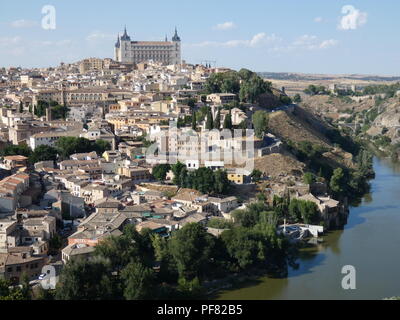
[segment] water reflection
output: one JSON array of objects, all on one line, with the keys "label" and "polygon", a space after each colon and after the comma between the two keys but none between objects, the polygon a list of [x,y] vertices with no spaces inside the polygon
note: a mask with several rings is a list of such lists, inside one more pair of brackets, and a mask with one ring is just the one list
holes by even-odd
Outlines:
[{"label": "water reflection", "polygon": [[[385,159],[374,159],[374,168],[377,176],[371,183],[370,193],[365,195],[358,207],[351,207],[348,222],[344,229],[332,231],[324,235],[323,242],[315,246],[306,248],[301,251],[298,261],[300,266],[296,271],[290,267],[288,277],[283,279],[259,278],[260,282],[247,284],[240,288],[223,292],[218,298],[223,299],[380,299],[400,294],[400,280],[397,273],[400,268],[400,255],[397,254],[400,243],[400,235],[397,230],[400,223],[400,163],[393,163]],[[340,284],[342,279],[341,268],[348,263],[357,267],[357,290],[352,291],[342,289]]]}]

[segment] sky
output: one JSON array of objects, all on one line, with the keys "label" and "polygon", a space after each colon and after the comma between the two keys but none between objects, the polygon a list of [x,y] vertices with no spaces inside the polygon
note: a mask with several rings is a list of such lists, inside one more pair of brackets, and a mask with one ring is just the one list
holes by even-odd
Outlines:
[{"label": "sky", "polygon": [[[71,63],[88,57],[113,58],[117,34],[122,33],[125,25],[132,40],[163,40],[166,35],[171,39],[176,25],[182,41],[182,57],[189,63],[201,63],[205,61],[215,61],[216,65],[235,69],[246,68],[259,72],[296,72],[307,73],[400,75],[400,42],[398,38],[400,27],[400,1],[396,0],[274,0],[204,0],[200,1],[180,0],[154,0],[150,1],[120,0],[109,1],[79,0],[14,0],[0,2],[0,67],[18,66],[27,67],[42,67],[57,66],[60,62]],[[56,15],[50,16],[46,6],[53,6]]]}]

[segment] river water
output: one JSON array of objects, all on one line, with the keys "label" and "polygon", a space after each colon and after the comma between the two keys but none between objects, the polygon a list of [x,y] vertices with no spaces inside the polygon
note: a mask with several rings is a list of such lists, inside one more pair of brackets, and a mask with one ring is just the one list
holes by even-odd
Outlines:
[{"label": "river water", "polygon": [[[331,232],[323,236],[323,243],[316,247],[304,249],[301,253],[299,260],[300,267],[296,270],[290,269],[288,277],[283,279],[274,279],[265,277],[231,290],[222,292],[217,299],[253,299],[260,300],[283,299],[381,299],[394,296],[400,296],[400,166],[389,161],[375,158],[374,163],[376,178],[371,181],[371,192],[363,198],[362,203],[357,207],[350,208],[350,213],[347,224],[343,230]],[[356,290],[344,290],[341,284],[344,276],[341,272],[344,265],[351,265],[355,267],[356,273]]]}]

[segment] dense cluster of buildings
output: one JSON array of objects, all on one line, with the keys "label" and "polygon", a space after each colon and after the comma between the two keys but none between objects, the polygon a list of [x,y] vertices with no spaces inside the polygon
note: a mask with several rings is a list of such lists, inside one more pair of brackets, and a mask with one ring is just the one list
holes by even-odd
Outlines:
[{"label": "dense cluster of buildings", "polygon": [[[208,218],[216,216],[230,220],[232,211],[243,205],[237,197],[202,194],[194,190],[180,189],[172,185],[173,171],[168,172],[165,184],[154,181],[153,172],[154,165],[166,163],[171,157],[184,163],[189,171],[208,166],[211,170],[226,169],[228,179],[238,186],[251,184],[251,172],[231,159],[241,151],[244,162],[273,153],[282,153],[281,141],[269,133],[261,140],[253,135],[224,136],[222,128],[225,118],[229,116],[234,127],[246,124],[250,129],[252,114],[260,108],[249,103],[246,108],[228,107],[237,99],[236,95],[228,93],[203,94],[206,79],[213,73],[227,70],[208,66],[188,64],[181,60],[181,40],[176,30],[171,41],[154,42],[132,41],[125,30],[115,45],[115,60],[91,58],[72,64],[62,64],[56,68],[36,69],[9,68],[0,70],[0,148],[10,145],[27,145],[33,152],[40,146],[56,147],[61,137],[81,137],[93,141],[104,140],[109,142],[110,149],[101,154],[89,150],[85,153],[70,154],[68,158],[31,163],[29,158],[21,155],[2,156],[0,162],[0,275],[17,283],[24,272],[33,280],[39,276],[44,265],[61,261],[65,263],[78,257],[90,257],[96,245],[109,235],[120,235],[126,224],[134,224],[138,230],[149,229],[165,238],[189,222],[207,225]],[[219,113],[221,126],[212,131],[206,130],[206,118],[199,120],[197,131],[192,130],[190,123],[175,127],[179,121],[200,111],[205,106],[209,107],[214,119]],[[61,253],[54,255],[50,240],[57,235],[62,239]],[[54,105],[68,106],[66,118],[55,117]],[[39,105],[46,106],[45,114],[38,115]],[[226,155],[216,159],[215,154]],[[328,206],[336,204],[331,201]]]}]

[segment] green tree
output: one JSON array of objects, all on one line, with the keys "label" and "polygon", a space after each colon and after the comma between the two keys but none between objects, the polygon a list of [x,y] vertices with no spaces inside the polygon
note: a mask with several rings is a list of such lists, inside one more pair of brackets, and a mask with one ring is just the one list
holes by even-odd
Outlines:
[{"label": "green tree", "polygon": [[196,131],[197,129],[197,125],[196,112],[193,112],[192,115],[192,130]]},{"label": "green tree", "polygon": [[343,194],[343,193],[345,190],[345,183],[344,179],[345,177],[344,172],[342,168],[339,168],[335,169],[331,178],[329,186],[334,194],[338,195]]},{"label": "green tree", "polygon": [[241,84],[239,96],[241,102],[254,103],[258,102],[259,96],[266,93],[271,91],[272,83],[265,81],[256,74],[253,74],[250,78],[246,80]]},{"label": "green tree", "polygon": [[296,93],[293,99],[294,102],[297,103],[301,103],[302,101],[300,94],[297,93],[297,95]]},{"label": "green tree", "polygon": [[214,191],[215,191],[215,178],[212,170],[208,168],[204,167],[201,167],[194,172],[194,176],[192,178],[192,188],[193,188],[203,193],[210,193]]},{"label": "green tree", "polygon": [[208,130],[212,130],[214,126],[213,122],[213,118],[212,113],[210,108],[207,113],[206,124],[206,129]]},{"label": "green tree", "polygon": [[220,130],[221,124],[221,115],[220,110],[218,110],[214,123],[214,128],[218,130]]},{"label": "green tree", "polygon": [[53,161],[57,160],[58,150],[50,146],[45,145],[41,145],[37,147],[36,147],[34,151],[32,153],[29,158],[30,163],[36,163],[42,161]]},{"label": "green tree", "polygon": [[152,170],[152,174],[157,180],[161,181],[164,181],[166,178],[167,173],[168,173],[171,168],[169,164],[161,164],[154,166]]},{"label": "green tree", "polygon": [[154,298],[155,286],[156,282],[156,278],[153,270],[147,267],[139,262],[130,262],[122,271],[121,276],[123,284],[124,290],[123,294],[126,300],[141,300],[150,299]]},{"label": "green tree", "polygon": [[32,150],[24,143],[25,144],[15,145],[8,145],[4,147],[5,148],[0,151],[0,155],[4,157],[5,156],[21,155],[26,157],[30,157],[31,153],[32,155]]},{"label": "green tree", "polygon": [[23,293],[21,288],[18,287],[10,288],[11,284],[10,282],[1,277],[0,278],[0,301],[9,301],[22,300],[26,300],[26,298]]},{"label": "green tree", "polygon": [[239,70],[238,74],[241,79],[241,80],[245,81],[249,81],[255,74],[255,73],[247,69],[243,68],[240,70]]},{"label": "green tree", "polygon": [[52,255],[57,255],[60,251],[63,245],[63,240],[59,234],[56,234],[50,239],[49,244],[49,253]]},{"label": "green tree", "polygon": [[140,235],[135,230],[134,234],[124,234],[118,237],[109,237],[103,240],[100,244],[96,246],[95,251],[95,255],[105,260],[109,261],[111,269],[118,274],[132,261],[138,261],[142,258],[140,255]]},{"label": "green tree", "polygon": [[266,112],[261,110],[254,112],[252,120],[255,132],[255,134],[258,138],[262,138],[267,129],[268,120],[268,116]]},{"label": "green tree", "polygon": [[8,295],[9,293],[9,289],[10,285],[9,281],[5,280],[4,278],[0,277],[0,297],[3,297]]},{"label": "green tree", "polygon": [[37,103],[36,107],[34,109],[34,113],[37,117],[41,117],[45,115],[46,114],[46,110],[49,106],[49,103],[47,101],[39,100]]},{"label": "green tree", "polygon": [[300,221],[302,216],[302,213],[300,207],[300,201],[297,199],[291,199],[290,203],[288,207],[288,217],[286,218],[289,218],[291,222],[296,223]]},{"label": "green tree", "polygon": [[305,182],[306,184],[310,185],[314,182],[315,178],[313,174],[309,172],[306,172],[303,177],[304,184]]},{"label": "green tree", "polygon": [[177,163],[171,166],[171,169],[174,175],[173,182],[176,185],[181,186],[182,184],[182,178],[181,180],[182,172],[185,168],[186,170],[186,166],[182,163],[178,161]]},{"label": "green tree", "polygon": [[192,108],[194,108],[196,104],[197,100],[193,98],[190,98],[188,101],[188,106]]},{"label": "green tree", "polygon": [[259,182],[262,176],[262,172],[260,170],[256,169],[254,169],[251,174],[250,177],[251,177],[253,182]]},{"label": "green tree", "polygon": [[219,169],[214,172],[214,180],[213,191],[216,193],[221,194],[225,194],[229,192],[231,183],[230,182],[228,178],[226,170],[223,170]]},{"label": "green tree", "polygon": [[19,108],[19,113],[23,113],[24,109],[23,108],[23,103],[24,102],[20,101]]},{"label": "green tree", "polygon": [[292,102],[291,98],[289,96],[285,95],[280,95],[280,98],[279,99],[282,104],[287,105],[291,104]]},{"label": "green tree", "polygon": [[208,94],[215,93],[230,93],[237,94],[240,89],[240,78],[235,70],[230,72],[218,73],[213,73],[207,80],[205,84],[205,90]]},{"label": "green tree", "polygon": [[104,153],[104,151],[111,149],[111,144],[107,141],[100,139],[95,141],[91,141],[85,138],[81,137],[61,137],[56,143],[56,148],[58,152],[63,158],[67,158],[71,155],[77,153],[85,153],[94,151],[100,154]]},{"label": "green tree", "polygon": [[310,85],[304,90],[304,94],[305,93],[309,95],[325,94],[329,93],[325,90],[327,89],[323,86],[320,86]]},{"label": "green tree", "polygon": [[256,224],[260,222],[260,217],[262,213],[263,212],[267,211],[268,208],[264,202],[259,201],[259,202],[249,204],[247,208],[243,210],[235,210],[232,214],[236,223],[246,228],[251,228],[255,226]]},{"label": "green tree", "polygon": [[25,272],[23,272],[21,276],[20,285],[21,283],[21,293],[24,301],[25,300],[31,300],[32,296],[30,285],[30,280],[28,274]]},{"label": "green tree", "polygon": [[89,149],[94,149],[91,151],[96,151],[97,153],[101,155],[106,151],[112,150],[111,149],[112,147],[110,142],[102,139],[97,139],[94,143],[94,147],[92,148],[89,147]]},{"label": "green tree", "polygon": [[88,261],[81,259],[77,259],[69,262],[64,266],[60,276],[60,281],[57,285],[56,290],[56,299],[61,300],[103,300],[116,299],[120,294],[118,293],[115,281],[112,277],[110,267],[105,261],[97,260],[92,260]]},{"label": "green tree", "polygon": [[223,127],[225,129],[231,129],[233,128],[232,119],[231,113],[229,113],[229,114],[225,116]]},{"label": "green tree", "polygon": [[182,278],[189,281],[206,273],[208,268],[214,245],[215,238],[205,230],[205,228],[199,224],[195,223],[189,223],[175,233],[171,239],[171,252],[173,257],[176,262],[180,278]]},{"label": "green tree", "polygon": [[56,105],[51,107],[52,117],[54,119],[63,119],[65,120],[67,116],[70,109],[67,107],[62,105],[58,105],[58,104]]},{"label": "green tree", "polygon": [[224,231],[221,236],[223,242],[227,249],[227,251],[233,262],[242,270],[247,268],[255,264],[257,260],[257,256],[259,248],[258,241],[254,238],[252,233],[249,229],[242,227],[237,227],[232,229]]}]

